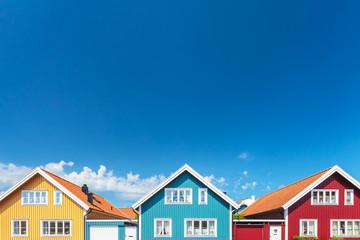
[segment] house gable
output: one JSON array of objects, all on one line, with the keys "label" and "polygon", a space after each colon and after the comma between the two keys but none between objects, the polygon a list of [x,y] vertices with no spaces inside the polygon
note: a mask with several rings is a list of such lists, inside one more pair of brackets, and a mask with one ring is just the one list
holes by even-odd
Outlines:
[{"label": "house gable", "polygon": [[[230,204],[222,198],[216,193],[210,189],[208,189],[208,200],[206,205],[199,205],[198,200],[198,190],[201,188],[206,188],[208,187],[187,171],[185,171],[170,183],[166,185],[149,199],[141,205],[141,239],[154,239],[154,219],[159,218],[170,218],[172,222],[172,238],[179,239],[184,239],[184,219],[189,218],[216,219],[217,221],[217,239],[229,239],[230,230],[231,226],[230,221],[231,214],[230,209]],[[192,204],[165,204],[165,188],[192,188]]]}]

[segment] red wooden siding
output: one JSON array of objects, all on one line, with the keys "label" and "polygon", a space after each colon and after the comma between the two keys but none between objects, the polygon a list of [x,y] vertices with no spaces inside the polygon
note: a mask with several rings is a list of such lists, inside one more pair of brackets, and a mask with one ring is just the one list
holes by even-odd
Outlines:
[{"label": "red wooden siding", "polygon": [[233,239],[236,240],[270,240],[270,225],[282,226],[282,239],[284,239],[285,233],[285,227],[284,223],[267,223],[261,222],[257,223],[235,222],[233,224]]},{"label": "red wooden siding", "polygon": [[[332,205],[311,205],[311,193],[309,193],[289,208],[288,221],[288,240],[291,240],[295,236],[299,235],[300,229],[300,219],[317,219],[317,223],[318,237],[321,239],[329,239],[331,235],[330,219],[360,219],[360,191],[354,186],[339,174],[335,173],[314,189],[339,189],[339,205],[330,206]],[[350,206],[344,204],[344,199],[345,189],[354,189],[354,205]],[[354,240],[359,238],[344,238]]]}]

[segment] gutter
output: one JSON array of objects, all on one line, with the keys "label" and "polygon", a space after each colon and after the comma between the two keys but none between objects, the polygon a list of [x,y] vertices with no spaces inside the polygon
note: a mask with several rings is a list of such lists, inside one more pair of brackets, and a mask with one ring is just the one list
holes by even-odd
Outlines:
[{"label": "gutter", "polygon": [[84,215],[84,240],[87,240],[87,235],[86,237],[87,230],[86,232],[87,228],[86,223],[87,215],[91,213],[93,209],[91,208],[90,207],[90,211]]}]

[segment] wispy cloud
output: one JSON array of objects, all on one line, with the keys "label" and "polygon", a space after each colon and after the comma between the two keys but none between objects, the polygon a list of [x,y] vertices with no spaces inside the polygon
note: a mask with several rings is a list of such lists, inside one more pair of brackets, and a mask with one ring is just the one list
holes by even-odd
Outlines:
[{"label": "wispy cloud", "polygon": [[249,175],[248,174],[248,171],[244,171],[243,174],[245,176]]},{"label": "wispy cloud", "polygon": [[7,164],[4,164],[0,163],[0,189],[8,188],[9,187],[17,182],[23,177],[29,173],[30,173],[32,169],[28,167],[24,166],[15,166],[17,165],[11,163]]},{"label": "wispy cloud", "polygon": [[237,158],[240,159],[244,160],[245,159],[249,156],[248,155],[246,152],[241,152],[243,153],[239,154]]},{"label": "wispy cloud", "polygon": [[245,190],[250,189],[248,188],[253,189],[256,187],[257,183],[258,182],[253,181],[255,182],[249,183],[251,182],[248,182],[241,186],[242,189]]},{"label": "wispy cloud", "polygon": [[204,178],[208,181],[221,188],[226,186],[229,184],[226,181],[226,179],[224,177],[216,178],[215,177],[212,173],[210,176],[205,176]]},{"label": "wispy cloud", "polygon": [[280,189],[282,188],[285,187],[285,185],[281,185],[277,188]]}]

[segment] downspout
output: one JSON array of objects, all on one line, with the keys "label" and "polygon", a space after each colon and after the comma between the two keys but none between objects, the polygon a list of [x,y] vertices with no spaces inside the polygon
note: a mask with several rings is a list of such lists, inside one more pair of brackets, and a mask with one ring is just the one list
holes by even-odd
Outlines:
[{"label": "downspout", "polygon": [[87,240],[87,234],[86,236],[87,230],[86,232],[87,228],[86,223],[87,215],[91,213],[92,212],[92,208],[90,208],[90,211],[84,215],[84,240]]}]

